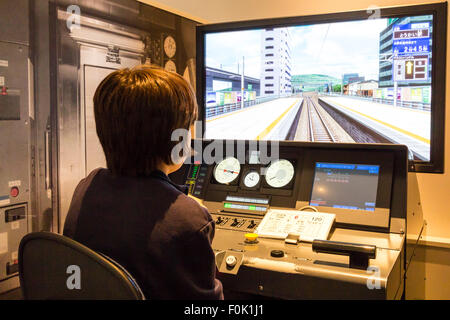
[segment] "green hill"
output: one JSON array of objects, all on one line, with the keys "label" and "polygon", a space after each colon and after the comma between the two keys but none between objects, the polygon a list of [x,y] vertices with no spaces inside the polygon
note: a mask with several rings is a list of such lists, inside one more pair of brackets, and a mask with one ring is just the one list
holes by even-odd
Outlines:
[{"label": "green hill", "polygon": [[327,84],[331,83],[332,85],[341,84],[341,80],[337,78],[331,76],[320,74],[302,74],[300,75],[293,75],[291,78],[291,83],[293,88],[301,89],[303,91],[313,91],[319,89],[317,88],[322,88]]}]

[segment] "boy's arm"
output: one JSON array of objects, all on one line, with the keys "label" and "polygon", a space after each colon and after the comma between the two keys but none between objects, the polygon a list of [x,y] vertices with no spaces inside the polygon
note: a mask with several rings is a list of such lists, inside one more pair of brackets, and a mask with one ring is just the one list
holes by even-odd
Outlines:
[{"label": "boy's arm", "polygon": [[178,263],[177,270],[182,273],[181,278],[181,283],[179,284],[180,296],[185,296],[186,298],[203,300],[210,299],[223,299],[223,290],[221,282],[216,277],[216,271],[215,256],[211,246],[212,239],[214,235],[214,222],[210,221],[186,242],[180,245],[178,249],[178,254],[180,258]]}]

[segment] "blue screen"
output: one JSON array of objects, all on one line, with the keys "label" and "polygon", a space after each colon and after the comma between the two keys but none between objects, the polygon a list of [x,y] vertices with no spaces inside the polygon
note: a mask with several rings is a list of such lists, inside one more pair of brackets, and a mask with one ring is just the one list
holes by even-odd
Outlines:
[{"label": "blue screen", "polygon": [[344,209],[374,211],[376,206],[376,199],[380,167],[377,165],[316,162],[313,187],[310,203],[313,206],[323,206]]}]

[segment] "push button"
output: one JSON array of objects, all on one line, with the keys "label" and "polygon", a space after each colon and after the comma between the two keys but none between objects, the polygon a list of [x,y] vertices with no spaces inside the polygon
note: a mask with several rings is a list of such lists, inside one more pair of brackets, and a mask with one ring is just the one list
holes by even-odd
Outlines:
[{"label": "push button", "polygon": [[271,256],[276,258],[280,258],[284,257],[284,251],[280,250],[272,250],[271,252]]},{"label": "push button", "polygon": [[252,233],[246,233],[245,236],[245,242],[250,243],[256,243],[258,238],[258,234]]},{"label": "push button", "polygon": [[225,263],[226,261],[227,268],[231,268],[230,269],[234,267],[237,263],[237,258],[233,255],[231,255],[227,257]]},{"label": "push button", "polygon": [[16,197],[19,195],[19,191],[18,187],[12,187],[10,190],[10,196],[15,198]]}]

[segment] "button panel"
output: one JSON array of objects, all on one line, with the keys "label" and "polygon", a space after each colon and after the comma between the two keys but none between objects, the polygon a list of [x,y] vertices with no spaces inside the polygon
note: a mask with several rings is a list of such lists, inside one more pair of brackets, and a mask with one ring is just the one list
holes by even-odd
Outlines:
[{"label": "button panel", "polygon": [[215,224],[218,229],[226,229],[237,230],[242,231],[247,233],[255,230],[259,223],[260,223],[261,219],[255,218],[251,218],[239,216],[230,216],[226,215],[212,214]]}]

